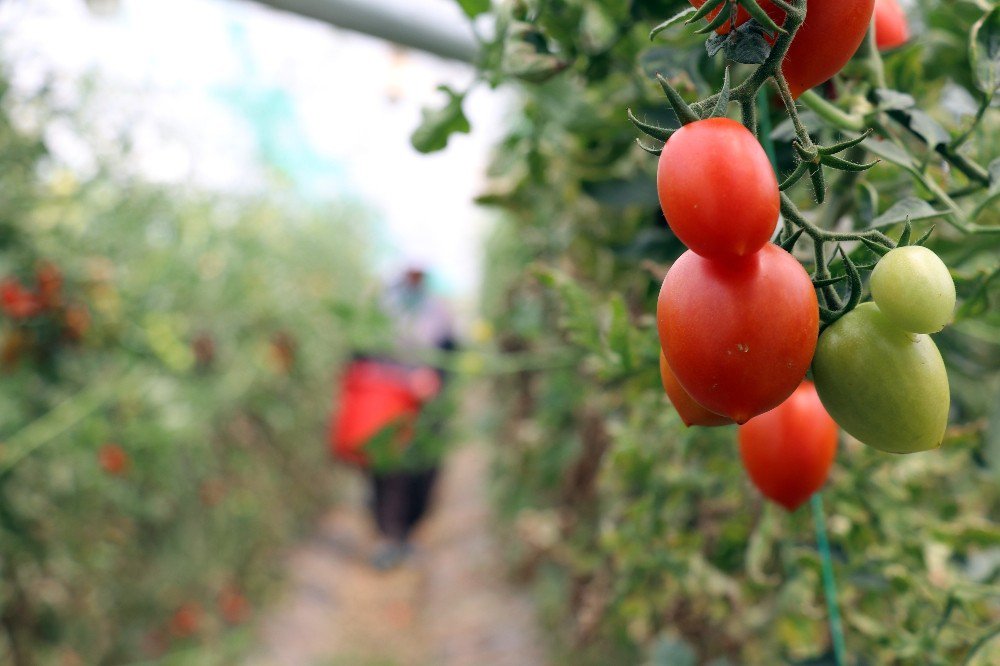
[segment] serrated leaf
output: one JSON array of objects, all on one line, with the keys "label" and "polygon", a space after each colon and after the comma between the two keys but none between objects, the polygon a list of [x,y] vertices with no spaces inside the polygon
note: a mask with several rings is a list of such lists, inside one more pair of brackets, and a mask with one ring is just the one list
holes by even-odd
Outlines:
[{"label": "serrated leaf", "polygon": [[881,215],[875,218],[870,226],[874,228],[884,227],[902,223],[908,219],[912,222],[922,220],[931,219],[948,214],[948,211],[937,211],[930,204],[923,200],[915,197],[907,197],[895,203]]},{"label": "serrated leaf", "polygon": [[479,15],[490,11],[490,0],[457,0],[458,3],[467,16],[474,18]]},{"label": "serrated leaf", "polygon": [[429,153],[444,149],[452,133],[469,133],[470,125],[461,107],[464,100],[464,94],[457,93],[447,86],[442,86],[438,88],[448,95],[448,99],[444,107],[437,109],[423,108],[422,113],[422,120],[411,136],[411,143],[416,150],[422,153]]},{"label": "serrated leaf", "polygon": [[696,12],[695,7],[689,7],[658,25],[652,29],[649,36],[650,40],[654,39],[659,33],[674,25],[683,21]]},{"label": "serrated leaf", "polygon": [[972,65],[973,73],[980,90],[989,96],[994,95],[1000,85],[1000,7],[994,7],[972,26],[970,35],[969,60]]}]

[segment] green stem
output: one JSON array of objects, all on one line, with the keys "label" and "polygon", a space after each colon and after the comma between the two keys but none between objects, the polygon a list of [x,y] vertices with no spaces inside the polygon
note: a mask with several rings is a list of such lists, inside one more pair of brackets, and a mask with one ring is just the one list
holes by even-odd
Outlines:
[{"label": "green stem", "polygon": [[837,601],[836,586],[831,554],[827,535],[823,505],[820,491],[816,492],[811,499],[818,550],[820,554],[824,593],[828,610],[829,627],[833,646],[835,663],[839,666],[844,666],[846,658],[846,648],[841,617]]},{"label": "green stem", "polygon": [[866,126],[863,118],[849,114],[829,102],[813,90],[808,90],[800,94],[799,101],[831,125],[843,130],[862,132]]}]

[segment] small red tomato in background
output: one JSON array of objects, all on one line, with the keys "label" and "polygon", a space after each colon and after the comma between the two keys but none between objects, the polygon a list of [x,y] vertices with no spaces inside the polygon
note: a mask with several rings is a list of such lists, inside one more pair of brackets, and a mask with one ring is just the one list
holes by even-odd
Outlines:
[{"label": "small red tomato in background", "polygon": [[123,475],[128,469],[130,462],[128,454],[118,445],[113,443],[108,443],[101,446],[98,452],[98,459],[101,467],[107,474],[118,476]]},{"label": "small red tomato in background", "polygon": [[247,599],[236,586],[226,586],[220,591],[217,601],[220,614],[227,623],[232,624],[240,624],[248,619],[250,611],[250,605]]},{"label": "small red tomato in background", "polygon": [[750,420],[739,428],[740,453],[745,468],[754,484],[764,496],[792,511],[809,499],[825,482],[836,453],[839,429],[837,425],[825,410],[812,383],[805,381],[779,406]]},{"label": "small red tomato in background", "polygon": [[181,638],[186,638],[195,635],[200,629],[203,613],[201,605],[196,602],[188,602],[181,605],[175,612],[171,618],[169,625],[170,632],[174,637]]},{"label": "small red tomato in background", "polygon": [[905,12],[897,0],[876,0],[874,10],[875,35],[877,47],[880,51],[896,48],[906,43],[910,37],[907,18]]},{"label": "small red tomato in background", "polygon": [[778,219],[780,200],[776,177],[764,150],[752,133],[739,123],[727,118],[712,118],[687,124],[678,130],[668,139],[658,160],[657,187],[661,207],[671,229],[686,246],[699,255],[712,258],[740,257],[755,253],[769,241]]},{"label": "small red tomato in background", "polygon": [[696,425],[711,427],[732,424],[732,420],[724,416],[714,413],[697,403],[684,389],[677,380],[669,366],[664,355],[661,350],[660,359],[660,369],[661,379],[665,392],[684,424],[689,427]]},{"label": "small red tomato in background", "polygon": [[657,322],[662,350],[681,387],[699,404],[740,424],[780,404],[802,381],[813,357],[818,333],[818,302],[810,279],[802,265],[783,249],[769,243],[756,254],[738,260],[712,261],[687,251],[670,267],[658,297]]},{"label": "small red tomato in background", "polygon": [[37,295],[23,285],[15,278],[9,277],[0,282],[0,307],[6,315],[14,319],[25,319],[37,315],[41,309],[41,304]]}]

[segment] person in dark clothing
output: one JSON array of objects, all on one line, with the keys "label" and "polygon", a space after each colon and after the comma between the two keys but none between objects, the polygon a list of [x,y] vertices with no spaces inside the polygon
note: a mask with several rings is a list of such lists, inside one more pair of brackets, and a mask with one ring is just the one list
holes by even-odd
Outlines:
[{"label": "person in dark clothing", "polygon": [[[453,351],[457,349],[450,310],[444,300],[431,293],[426,284],[426,274],[422,267],[412,266],[405,271],[401,280],[389,290],[382,306],[393,324],[394,360],[413,370],[415,393],[423,394],[426,399],[417,426],[423,439],[439,439],[443,437],[443,410],[434,408],[442,404],[440,393],[447,379],[445,370],[427,366],[427,352]],[[441,446],[433,446],[434,451],[405,451],[401,466],[390,469],[371,468],[370,475],[373,513],[382,541],[372,558],[372,565],[380,569],[389,569],[401,564],[412,551],[409,540],[411,533],[428,510],[438,472],[437,452]]]}]

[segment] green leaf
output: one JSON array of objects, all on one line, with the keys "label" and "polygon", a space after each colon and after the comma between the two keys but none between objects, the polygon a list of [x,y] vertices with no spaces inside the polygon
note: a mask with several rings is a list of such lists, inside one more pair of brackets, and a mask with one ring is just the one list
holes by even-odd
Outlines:
[{"label": "green leaf", "polygon": [[989,179],[989,188],[985,197],[977,206],[970,217],[970,219],[975,220],[985,211],[989,209],[992,204],[1000,198],[1000,158],[996,158],[988,165]]},{"label": "green leaf", "polygon": [[633,362],[633,356],[629,338],[630,324],[627,309],[624,301],[620,294],[614,294],[611,300],[611,321],[608,333],[608,349],[617,354],[621,362],[622,370],[626,372],[631,370]]},{"label": "green leaf", "polygon": [[970,35],[969,58],[977,84],[986,95],[992,97],[1000,86],[1000,7],[994,7],[972,26]]},{"label": "green leaf", "polygon": [[879,108],[886,111],[893,110],[900,110],[912,108],[916,105],[915,99],[909,94],[894,90],[883,88],[874,90],[873,95]]},{"label": "green leaf", "polygon": [[931,149],[941,145],[947,145],[951,140],[950,134],[936,121],[923,111],[915,108],[913,109],[888,111],[891,117],[907,127],[913,132],[923,139]]},{"label": "green leaf", "polygon": [[948,214],[948,211],[937,211],[930,204],[923,200],[915,197],[906,197],[895,203],[885,212],[873,220],[870,226],[874,228],[884,227],[902,223],[908,220],[912,222],[934,218]]},{"label": "green leaf", "polygon": [[467,16],[472,18],[490,11],[490,0],[457,0],[458,3]]},{"label": "green leaf", "polygon": [[695,13],[696,10],[692,7],[688,7],[688,8],[661,23],[652,29],[649,36],[650,40],[654,39],[656,35],[657,35],[668,28],[682,21],[691,15]]},{"label": "green leaf", "polygon": [[503,70],[507,74],[532,83],[542,83],[567,68],[570,63],[549,52],[544,34],[531,24],[525,23],[515,23],[510,29],[505,43],[503,55]]},{"label": "green leaf", "polygon": [[464,94],[457,93],[447,86],[441,86],[437,88],[448,95],[448,100],[444,107],[437,109],[423,108],[422,113],[422,120],[411,136],[411,143],[416,150],[422,153],[429,153],[444,149],[452,133],[469,133],[470,125],[461,107],[464,100]]},{"label": "green leaf", "polygon": [[864,148],[887,161],[909,170],[915,169],[913,159],[906,151],[898,146],[893,142],[876,137],[871,137],[861,144]]},{"label": "green leaf", "polygon": [[767,59],[772,47],[768,40],[769,35],[756,21],[748,21],[735,30],[731,31],[725,44],[726,54],[729,59],[742,64],[761,64]]}]

